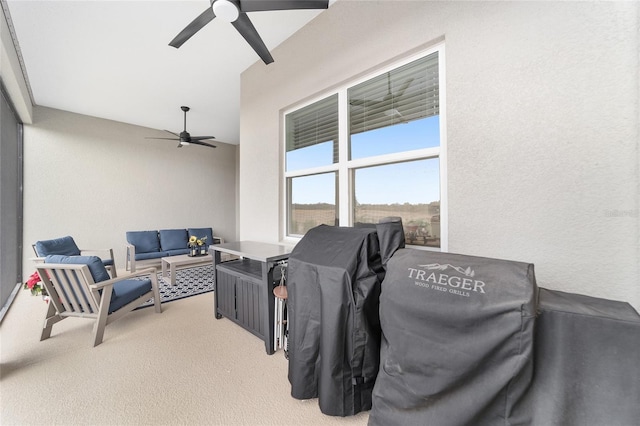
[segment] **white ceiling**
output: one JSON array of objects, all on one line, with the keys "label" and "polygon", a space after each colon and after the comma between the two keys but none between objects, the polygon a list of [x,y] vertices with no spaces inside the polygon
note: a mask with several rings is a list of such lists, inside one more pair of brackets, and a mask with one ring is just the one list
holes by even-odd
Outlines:
[{"label": "white ceiling", "polygon": [[[6,0],[24,61],[35,104],[151,128],[179,132],[183,129],[182,104],[192,108],[187,117],[187,130],[193,135],[214,135],[218,141],[235,144],[239,142],[240,73],[254,63],[259,61],[261,66],[266,66],[231,24],[215,19],[178,49],[168,46],[169,41],[209,6],[209,0],[185,1],[118,1]],[[278,58],[273,49],[319,14],[322,9],[247,13],[277,62]]]}]

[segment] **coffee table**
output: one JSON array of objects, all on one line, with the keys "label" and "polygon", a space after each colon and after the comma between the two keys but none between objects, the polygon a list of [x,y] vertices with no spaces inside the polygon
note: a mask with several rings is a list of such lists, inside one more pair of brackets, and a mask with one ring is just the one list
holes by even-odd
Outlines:
[{"label": "coffee table", "polygon": [[171,285],[175,287],[176,279],[176,271],[179,266],[195,266],[209,263],[213,264],[213,258],[210,251],[208,254],[199,256],[180,255],[174,256],[170,256],[161,258],[162,270],[162,278],[169,276]]}]

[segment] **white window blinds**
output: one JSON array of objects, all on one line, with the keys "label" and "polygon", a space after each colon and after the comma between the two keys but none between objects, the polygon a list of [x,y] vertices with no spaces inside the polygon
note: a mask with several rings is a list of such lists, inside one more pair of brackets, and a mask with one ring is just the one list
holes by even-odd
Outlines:
[{"label": "white window blinds", "polygon": [[337,154],[338,140],[338,95],[336,94],[296,111],[291,113],[286,116],[286,148],[287,152],[307,147],[318,144],[332,141],[334,145],[334,150]]},{"label": "white window blinds", "polygon": [[348,90],[350,129],[350,134],[360,133],[403,122],[408,122],[439,114],[438,54],[435,52],[425,57],[390,71],[353,87]]}]

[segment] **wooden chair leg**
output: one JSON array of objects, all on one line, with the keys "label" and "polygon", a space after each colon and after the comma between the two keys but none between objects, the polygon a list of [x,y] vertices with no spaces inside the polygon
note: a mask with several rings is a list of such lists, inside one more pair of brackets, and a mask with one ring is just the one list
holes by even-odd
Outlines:
[{"label": "wooden chair leg", "polygon": [[55,307],[50,301],[49,304],[48,309],[46,314],[40,339],[42,341],[49,338],[51,334],[52,330],[52,326],[56,323],[60,321],[64,318],[57,314]]},{"label": "wooden chair leg", "polygon": [[94,325],[93,331],[94,337],[94,347],[102,343],[105,329],[107,322],[109,307],[110,302],[112,293],[112,286],[108,286],[103,289],[103,293],[100,302],[98,316]]},{"label": "wooden chair leg", "polygon": [[162,309],[161,305],[160,298],[159,288],[157,280],[157,275],[156,273],[152,273],[150,277],[151,281],[154,301],[154,308],[156,313],[161,313]]}]

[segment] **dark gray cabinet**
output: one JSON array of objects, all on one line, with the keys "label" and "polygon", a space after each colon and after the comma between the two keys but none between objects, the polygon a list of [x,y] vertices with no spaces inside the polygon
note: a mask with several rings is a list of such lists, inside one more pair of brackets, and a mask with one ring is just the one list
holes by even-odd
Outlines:
[{"label": "dark gray cabinet", "polygon": [[[214,263],[216,274],[215,281],[214,302],[215,317],[219,319],[225,317],[262,339],[265,343],[266,353],[274,354],[274,337],[273,333],[274,313],[274,301],[273,290],[274,284],[280,280],[280,269],[278,265],[288,258],[291,248],[283,245],[246,241],[240,242],[227,243],[210,246],[214,251]],[[221,253],[226,253],[241,257],[240,259],[225,262],[221,262]]]},{"label": "dark gray cabinet", "polygon": [[217,318],[224,316],[238,324],[262,339],[266,338],[266,328],[262,320],[269,303],[260,290],[262,280],[260,263],[249,259],[245,259],[218,264],[217,269],[216,293],[218,298],[217,305]]}]

